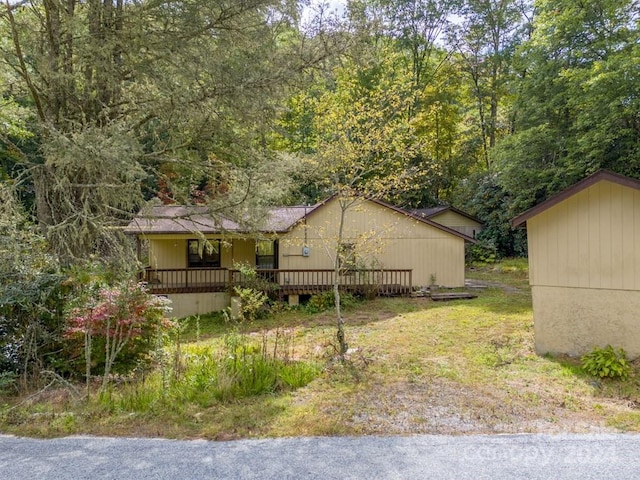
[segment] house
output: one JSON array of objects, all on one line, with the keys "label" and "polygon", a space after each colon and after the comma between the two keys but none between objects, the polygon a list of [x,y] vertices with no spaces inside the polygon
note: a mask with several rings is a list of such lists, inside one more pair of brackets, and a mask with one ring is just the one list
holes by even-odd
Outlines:
[{"label": "house", "polygon": [[611,346],[624,348],[631,357],[640,356],[640,332],[638,314],[640,310],[640,181],[601,170],[513,219],[513,227],[526,223],[528,236],[529,272],[533,303],[536,352],[581,355],[597,347]]},{"label": "house", "polygon": [[469,237],[476,238],[477,234],[483,229],[483,223],[479,220],[463,211],[447,205],[442,205],[435,207],[411,210],[411,214],[425,218],[455,230]]},{"label": "house", "polygon": [[[337,230],[341,213],[340,199],[333,197],[313,206],[280,207],[271,209],[258,232],[250,233],[233,221],[226,219],[214,219],[207,214],[206,207],[157,206],[135,218],[126,229],[127,234],[135,235],[138,241],[140,258],[148,264],[144,277],[152,292],[167,295],[173,300],[174,315],[181,316],[218,310],[228,307],[231,286],[243,283],[242,273],[234,267],[239,262],[256,267],[261,277],[269,283],[272,292],[296,304],[300,295],[315,294],[332,288],[334,272],[334,254],[337,250]],[[346,212],[341,250],[344,263],[339,281],[342,288],[355,291],[372,290],[377,294],[390,295],[409,294],[414,287],[436,284],[449,287],[464,287],[464,245],[473,239],[457,231],[378,200],[357,198]]]}]

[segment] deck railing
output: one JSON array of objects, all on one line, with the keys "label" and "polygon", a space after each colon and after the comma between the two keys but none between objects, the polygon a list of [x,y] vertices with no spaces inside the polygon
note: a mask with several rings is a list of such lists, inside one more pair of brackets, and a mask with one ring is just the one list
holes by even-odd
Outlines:
[{"label": "deck railing", "polygon": [[[257,276],[248,275],[238,270],[221,268],[155,269],[148,268],[143,273],[141,280],[147,283],[150,291],[157,294],[176,293],[214,292],[231,291],[234,286],[256,288],[274,296],[282,296],[296,294],[316,294],[331,290],[333,286],[335,272],[331,269],[311,269],[307,270],[291,269],[257,269]],[[340,288],[345,291],[374,296],[405,295],[410,294],[412,287],[412,269],[359,269],[341,272],[338,279]]]}]

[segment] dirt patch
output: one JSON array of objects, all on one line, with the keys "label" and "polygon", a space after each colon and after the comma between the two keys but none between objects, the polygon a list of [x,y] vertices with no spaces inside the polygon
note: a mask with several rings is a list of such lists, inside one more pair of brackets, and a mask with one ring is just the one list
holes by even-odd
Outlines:
[{"label": "dirt patch", "polygon": [[428,381],[402,382],[370,388],[355,395],[352,401],[362,407],[348,419],[349,426],[364,434],[484,434],[507,433],[613,432],[600,421],[596,421],[587,414],[572,411],[565,406],[545,404],[535,407],[523,407],[522,402],[514,401],[501,391],[472,388],[447,379],[440,378]]}]

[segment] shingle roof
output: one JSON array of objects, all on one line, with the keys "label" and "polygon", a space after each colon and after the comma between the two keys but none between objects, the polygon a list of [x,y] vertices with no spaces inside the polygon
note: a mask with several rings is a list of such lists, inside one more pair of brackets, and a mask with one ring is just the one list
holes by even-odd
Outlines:
[{"label": "shingle roof", "polygon": [[444,206],[440,206],[428,208],[414,209],[409,211],[414,215],[421,216],[425,218],[429,218],[443,211],[448,209],[450,207],[442,205]]},{"label": "shingle roof", "polygon": [[[247,229],[236,222],[218,215],[213,216],[208,213],[207,206],[184,206],[170,205],[168,206],[155,206],[135,217],[125,229],[125,233],[134,234],[174,234],[199,232],[205,234],[215,234],[223,232],[247,233]],[[288,231],[298,222],[302,220],[334,197],[330,198],[313,206],[274,207],[269,210],[264,223],[259,231],[265,233],[279,233]],[[475,243],[474,239],[448,227],[435,222],[422,215],[415,214],[377,199],[367,199],[372,202],[462,238],[468,242]]]},{"label": "shingle roof", "polygon": [[431,219],[441,213],[447,211],[451,211],[476,222],[483,225],[483,222],[469,214],[452,206],[448,205],[443,205],[429,208],[415,209],[411,210],[411,212],[414,215],[423,217],[429,219]]},{"label": "shingle roof", "polygon": [[[235,232],[242,233],[246,232],[246,228],[234,221],[218,215],[211,215],[206,206],[184,206],[170,205],[168,206],[155,206],[134,218],[124,230],[128,233],[144,233],[151,234],[174,233],[188,233],[196,231],[206,234],[226,232]],[[308,213],[313,210],[316,206],[293,206],[291,207],[276,207],[269,210],[263,224],[258,231],[265,232],[283,232],[288,230]]]},{"label": "shingle roof", "polygon": [[607,170],[601,169],[552,197],[533,207],[512,219],[511,223],[514,228],[524,223],[529,219],[541,213],[568,198],[600,181],[605,180],[628,187],[640,190],[640,180],[630,178]]}]

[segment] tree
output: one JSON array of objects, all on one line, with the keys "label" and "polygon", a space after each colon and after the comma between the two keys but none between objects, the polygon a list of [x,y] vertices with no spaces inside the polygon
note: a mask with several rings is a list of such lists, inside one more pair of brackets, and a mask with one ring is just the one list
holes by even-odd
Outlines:
[{"label": "tree", "polygon": [[324,93],[315,104],[315,127],[317,138],[317,151],[312,161],[325,172],[324,187],[327,194],[334,195],[339,207],[339,217],[336,221],[337,237],[331,240],[327,253],[331,256],[334,267],[334,283],[333,288],[337,322],[337,336],[340,356],[344,358],[348,348],[344,330],[344,321],[341,310],[339,280],[342,269],[351,261],[350,255],[352,251],[345,242],[344,235],[346,221],[350,211],[356,208],[364,198],[378,198],[406,185],[412,173],[407,169],[410,159],[414,158],[419,144],[415,135],[415,126],[406,113],[413,100],[412,78],[390,68],[397,58],[390,53],[384,56],[381,64],[357,70],[346,64],[337,74],[335,89]]},{"label": "tree", "polygon": [[[121,224],[149,198],[155,195],[162,182],[169,184],[177,201],[188,200],[193,184],[208,184],[230,170],[236,172],[232,177],[245,179],[241,184],[226,183],[206,199],[223,209],[244,199],[257,163],[267,163],[275,157],[266,150],[266,139],[279,97],[299,73],[327,53],[316,49],[303,51],[301,36],[293,27],[297,18],[296,2],[265,0],[203,2],[184,0],[175,3],[106,1],[31,0],[17,4],[6,3],[0,16],[0,27],[8,40],[1,43],[3,65],[15,73],[18,89],[27,96],[35,118],[33,129],[41,143],[38,156],[25,151],[23,175],[34,180],[37,218],[52,247],[66,264],[81,261],[91,255],[118,257],[123,243],[114,227]],[[186,170],[194,173],[185,183],[172,173]]]},{"label": "tree", "polygon": [[55,361],[52,353],[60,350],[64,299],[67,288],[55,257],[48,253],[47,244],[34,225],[29,222],[10,185],[0,181],[0,370],[13,373],[20,376],[22,386],[26,387],[32,379],[38,378],[41,371],[51,368]]},{"label": "tree", "polygon": [[527,15],[530,10],[529,2],[520,0],[466,0],[461,12],[462,24],[453,28],[450,41],[454,44],[461,60],[462,69],[468,76],[476,105],[477,119],[482,148],[481,155],[485,168],[489,169],[491,161],[490,150],[494,148],[500,135],[509,131],[510,127],[505,118],[501,118],[500,111],[504,99],[507,95],[512,73],[512,56],[524,33],[528,32]]},{"label": "tree", "polygon": [[640,98],[640,79],[636,59],[639,53],[638,2],[626,0],[600,0],[591,2],[556,2],[540,1],[532,38],[522,46],[518,59],[527,73],[520,85],[515,107],[517,115],[514,134],[500,141],[494,153],[500,173],[500,183],[514,198],[514,213],[519,213],[600,168],[607,168],[626,175],[640,176],[640,163],[638,159]]}]

